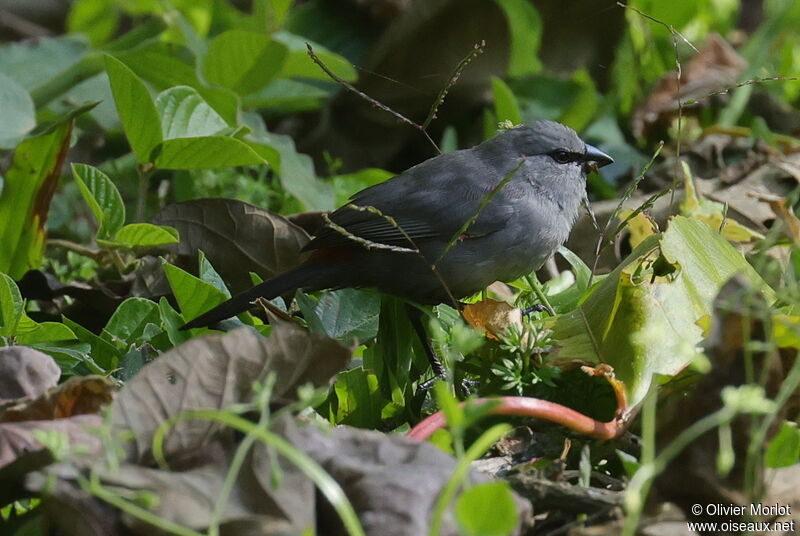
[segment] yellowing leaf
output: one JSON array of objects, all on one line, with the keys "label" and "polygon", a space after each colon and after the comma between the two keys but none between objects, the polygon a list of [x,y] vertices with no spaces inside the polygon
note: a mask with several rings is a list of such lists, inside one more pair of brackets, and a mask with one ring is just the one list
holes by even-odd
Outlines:
[{"label": "yellowing leaf", "polygon": [[462,315],[467,323],[476,328],[484,331],[488,338],[498,340],[501,335],[512,325],[522,329],[522,317],[521,310],[512,306],[507,303],[491,299],[487,299],[474,304],[466,305],[462,311]]},{"label": "yellowing leaf", "polygon": [[[626,222],[630,234],[629,239],[631,247],[635,249],[647,237],[658,232],[653,223],[644,213],[641,212]],[[625,210],[620,212],[620,219],[623,221],[634,211],[630,210]]]},{"label": "yellowing leaf", "polygon": [[684,178],[685,197],[681,205],[681,214],[702,221],[712,229],[716,231],[720,231],[725,239],[735,242],[748,242],[754,239],[765,238],[761,234],[731,219],[727,218],[725,205],[721,203],[702,198],[696,191],[689,167],[686,162],[682,162]]}]

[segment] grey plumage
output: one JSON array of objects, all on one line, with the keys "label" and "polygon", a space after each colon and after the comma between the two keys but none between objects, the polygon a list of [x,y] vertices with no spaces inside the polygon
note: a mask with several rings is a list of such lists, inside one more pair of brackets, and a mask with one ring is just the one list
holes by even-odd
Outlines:
[{"label": "grey plumage", "polygon": [[[441,155],[421,163],[383,183],[368,188],[352,196],[352,205],[371,207],[392,218],[396,225],[378,214],[345,206],[329,215],[332,222],[365,241],[403,248],[419,247],[419,254],[365,247],[335,229],[325,227],[305,248],[315,252],[305,265],[242,294],[187,324],[186,328],[209,324],[243,311],[256,296],[271,298],[297,288],[308,290],[349,287],[371,287],[421,303],[434,304],[474,294],[497,280],[510,281],[539,268],[567,238],[585,196],[585,176],[587,164],[605,165],[613,160],[595,148],[585,144],[572,129],[551,121],[537,121],[504,132],[474,148]],[[447,290],[430,268],[454,236],[475,213],[477,217],[436,266]],[[509,180],[478,213],[481,201],[518,167]]]}]

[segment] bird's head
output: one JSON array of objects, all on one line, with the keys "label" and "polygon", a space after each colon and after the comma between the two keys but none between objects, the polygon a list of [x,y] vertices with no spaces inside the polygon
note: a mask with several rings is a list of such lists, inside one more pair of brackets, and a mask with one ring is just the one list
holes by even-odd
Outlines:
[{"label": "bird's head", "polygon": [[501,135],[507,137],[513,146],[515,152],[526,157],[544,157],[537,159],[559,175],[566,173],[573,174],[575,169],[584,174],[594,167],[602,167],[613,162],[612,158],[595,147],[584,142],[573,129],[553,121],[539,120],[519,126]]}]

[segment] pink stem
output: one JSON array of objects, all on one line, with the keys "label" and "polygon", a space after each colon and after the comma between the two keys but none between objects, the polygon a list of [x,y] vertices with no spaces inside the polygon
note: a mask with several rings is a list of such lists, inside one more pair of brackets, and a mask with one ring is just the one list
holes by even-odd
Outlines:
[{"label": "pink stem", "polygon": [[[620,419],[615,419],[609,422],[598,421],[565,406],[536,398],[507,396],[503,397],[474,399],[471,403],[478,405],[489,403],[498,403],[491,409],[490,414],[503,415],[525,416],[539,418],[560,424],[577,432],[597,438],[606,439],[612,439],[624,430],[624,422]],[[407,433],[408,437],[422,441],[427,439],[437,430],[446,426],[446,420],[443,412],[439,411],[423,420]]]}]

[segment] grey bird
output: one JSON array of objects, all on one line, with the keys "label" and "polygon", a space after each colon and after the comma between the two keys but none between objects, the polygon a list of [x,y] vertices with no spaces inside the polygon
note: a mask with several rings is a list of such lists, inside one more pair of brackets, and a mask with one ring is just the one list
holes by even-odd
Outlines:
[{"label": "grey bird", "polygon": [[304,249],[313,252],[305,264],[249,289],[187,323],[182,329],[209,325],[247,310],[258,297],[270,299],[300,289],[307,291],[352,287],[370,287],[421,304],[438,304],[475,294],[495,281],[512,281],[539,268],[568,237],[585,195],[586,174],[592,166],[602,167],[613,162],[611,157],[581,140],[574,130],[553,121],[536,121],[505,131],[475,147],[433,157],[384,182],[356,193],[350,203],[329,214],[330,223]]}]

